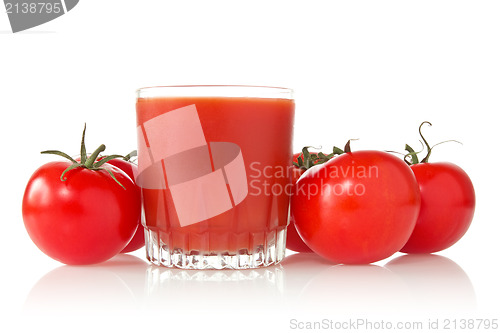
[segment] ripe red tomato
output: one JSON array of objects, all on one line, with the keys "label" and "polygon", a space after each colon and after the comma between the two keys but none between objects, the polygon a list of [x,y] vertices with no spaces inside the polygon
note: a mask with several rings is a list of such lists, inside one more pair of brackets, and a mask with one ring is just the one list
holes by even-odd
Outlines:
[{"label": "ripe red tomato", "polygon": [[[313,252],[304,242],[301,238],[297,231],[295,226],[293,217],[290,215],[289,224],[287,230],[286,247],[291,250],[298,252]],[[304,173],[305,169],[302,169],[296,166],[292,169],[292,182],[294,185],[303,173]],[[292,163],[295,165],[298,161],[299,157],[303,158],[303,153],[295,153],[293,156]]]},{"label": "ripe red tomato", "polygon": [[60,181],[61,174],[73,163],[63,161],[48,163],[37,169],[30,179],[24,194],[22,210],[25,227],[34,243],[46,254],[54,259],[67,264],[81,265],[98,263],[109,259],[120,252],[128,243],[136,231],[141,210],[139,191],[131,179],[121,170],[105,163],[102,167],[110,170],[123,187],[118,184],[106,170],[90,170],[79,166],[65,173],[66,181]]},{"label": "ripe red tomato", "polygon": [[411,170],[403,161],[385,152],[377,151],[358,151],[345,153],[307,171],[298,181],[291,203],[291,214],[301,238],[316,253],[336,263],[353,264],[365,264],[384,259],[401,249],[407,241],[416,223],[420,206],[420,193],[415,177]]},{"label": "ripe red tomato", "polygon": [[291,216],[290,218],[290,222],[287,228],[286,247],[291,250],[297,252],[313,252],[304,242],[298,233],[296,229],[294,220]]},{"label": "ripe red tomato", "polygon": [[[419,133],[427,151],[426,155],[420,162],[416,152],[407,144],[405,149],[410,153],[405,156],[405,161],[410,164],[419,185],[422,200],[419,216],[414,230],[410,238],[401,251],[408,253],[430,253],[443,250],[455,244],[467,231],[473,218],[475,207],[475,193],[472,182],[464,170],[454,164],[445,162],[437,163],[429,163],[429,158],[435,145],[431,147],[422,134],[422,128],[424,124],[432,126],[431,122],[423,121],[419,128]],[[406,157],[411,157],[411,161],[406,161]]]},{"label": "ripe red tomato", "polygon": [[[139,216],[138,226],[137,230],[132,239],[127,245],[120,253],[126,253],[131,252],[137,250],[141,248],[145,245],[145,241],[144,228],[141,222],[141,216]],[[108,163],[115,166],[119,168],[123,171],[135,182],[135,175],[138,175],[137,165],[128,161],[121,159],[112,159],[106,163]]]},{"label": "ripe red tomato", "polygon": [[401,251],[407,253],[431,253],[443,250],[455,244],[467,231],[473,218],[475,207],[475,194],[472,182],[463,169],[451,163],[420,163],[411,166],[419,185],[422,199],[420,213],[414,230],[410,238]]},{"label": "ripe red tomato", "polygon": [[[141,223],[142,217],[142,213],[139,217],[138,223],[139,225],[133,237],[130,241],[120,253],[127,253],[135,251],[141,248],[145,245],[145,239],[144,228]],[[117,167],[123,171],[135,182],[135,177],[138,173],[137,165],[127,160],[120,158],[116,158],[108,161],[107,163],[113,165]],[[106,156],[103,156],[96,159],[98,161],[102,160]],[[81,161],[80,158],[76,158],[77,163]],[[134,151],[130,154],[136,155],[136,151]],[[139,192],[141,190],[138,188]]]}]

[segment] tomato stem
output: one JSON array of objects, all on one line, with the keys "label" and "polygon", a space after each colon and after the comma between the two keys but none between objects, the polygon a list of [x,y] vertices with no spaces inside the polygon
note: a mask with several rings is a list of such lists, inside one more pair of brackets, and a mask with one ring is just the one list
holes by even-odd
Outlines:
[{"label": "tomato stem", "polygon": [[103,144],[101,144],[87,159],[85,163],[82,162],[86,168],[92,168],[96,160],[100,153],[104,151],[106,148],[107,147]]},{"label": "tomato stem", "polygon": [[134,150],[132,151],[128,154],[123,157],[123,160],[126,161],[131,161],[129,160],[133,157],[137,157],[137,150]]},{"label": "tomato stem", "polygon": [[351,153],[350,141],[352,140],[348,140],[346,144],[345,145],[344,149],[344,153]]},{"label": "tomato stem", "polygon": [[306,170],[316,165],[324,163],[331,159],[336,155],[340,155],[346,152],[350,152],[349,140],[346,145],[347,150],[345,151],[335,146],[334,145],[332,153],[326,155],[322,152],[317,153],[313,153],[309,152],[309,148],[318,149],[312,146],[305,146],[300,154],[297,158],[297,162],[293,162],[293,165],[301,169]]},{"label": "tomato stem", "polygon": [[80,155],[81,163],[84,164],[86,163],[87,157],[86,149],[85,144],[85,137],[86,127],[86,123],[84,123],[84,128],[81,141]]},{"label": "tomato stem", "polygon": [[[359,139],[349,139],[346,144],[344,148],[343,154],[344,153],[349,153],[353,152],[351,150],[351,145],[350,147],[351,141],[357,140]],[[335,147],[334,148],[335,150]]]},{"label": "tomato stem", "polygon": [[421,129],[424,124],[429,124],[427,125],[431,126],[433,125],[429,122],[427,121],[423,121],[419,127],[419,133],[427,149],[427,153],[423,160],[422,159],[422,163],[428,163],[428,161],[432,151],[432,147],[429,145],[427,141],[424,137],[421,131]]},{"label": "tomato stem", "polygon": [[[408,151],[408,155],[407,153],[404,158],[407,163],[410,164],[418,164],[419,162],[419,160],[417,154],[419,154],[415,152],[414,149],[407,144],[405,146],[405,150]],[[407,162],[406,157],[407,157],[410,156],[412,161],[410,162],[412,163]]]},{"label": "tomato stem", "polygon": [[[102,167],[105,163],[113,159],[120,158],[127,160],[126,156],[118,155],[111,155],[107,156],[96,162],[99,156],[106,148],[105,144],[101,144],[91,155],[87,157],[87,151],[85,145],[86,122],[85,123],[81,141],[80,150],[80,161],[77,161],[67,154],[63,152],[56,150],[50,150],[42,151],[41,154],[51,154],[60,156],[69,160],[73,163],[65,169],[62,173],[60,177],[61,181],[66,181],[65,174],[71,170],[75,169],[80,167],[95,171],[99,170],[103,170],[107,171],[115,182],[125,189],[125,187],[119,182],[115,176],[112,171],[106,168]],[[127,155],[129,159],[133,156],[136,151],[134,151]]]},{"label": "tomato stem", "polygon": [[82,167],[82,165],[81,165],[77,163],[78,164],[73,164],[71,165],[63,171],[60,177],[61,181],[67,181],[65,180],[68,179],[63,176],[69,171],[78,167]]},{"label": "tomato stem", "polygon": [[63,152],[56,150],[45,150],[47,151],[42,151],[41,154],[51,154],[60,156],[65,158],[69,160],[75,164],[79,163],[78,162],[70,156]]},{"label": "tomato stem", "polygon": [[[427,141],[424,137],[422,133],[422,127],[425,123],[432,127],[432,125],[429,121],[425,121],[420,124],[419,129],[419,133],[422,140],[421,142],[422,146],[422,150],[416,153],[407,143],[405,146],[405,150],[409,153],[404,156],[405,161],[408,165],[412,165],[420,163],[428,163],[433,148],[438,145],[443,143],[450,142],[456,142],[462,144],[462,143],[456,140],[448,140],[440,142],[436,144],[431,147]],[[427,153],[425,157],[419,162],[417,155],[422,152],[426,147]],[[409,155],[411,158],[411,163],[406,159]],[[423,140],[423,145],[422,143]]]},{"label": "tomato stem", "polygon": [[340,155],[344,153],[344,150],[341,149],[335,146],[333,148],[333,154],[336,155]]}]

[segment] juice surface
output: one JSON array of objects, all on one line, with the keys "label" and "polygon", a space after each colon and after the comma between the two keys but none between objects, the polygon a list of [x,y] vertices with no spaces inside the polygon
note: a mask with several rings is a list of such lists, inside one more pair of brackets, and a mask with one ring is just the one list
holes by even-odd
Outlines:
[{"label": "juice surface", "polygon": [[[232,253],[246,249],[251,249],[260,244],[265,244],[267,235],[274,230],[285,228],[288,222],[288,209],[290,188],[291,140],[293,133],[294,101],[285,99],[225,97],[156,97],[152,98],[138,98],[137,103],[137,122],[140,131],[146,122],[167,112],[195,104],[206,142],[227,142],[236,144],[241,149],[248,187],[248,195],[231,209],[211,218],[188,225],[182,226],[175,209],[171,189],[142,189],[145,213],[146,228],[158,231],[161,243],[166,245],[171,249],[179,248],[185,251],[199,251],[203,253],[225,252]],[[202,209],[206,203],[199,200],[192,200],[193,210]],[[196,163],[196,159],[185,155],[179,163]],[[212,162],[212,171],[218,167]]]}]

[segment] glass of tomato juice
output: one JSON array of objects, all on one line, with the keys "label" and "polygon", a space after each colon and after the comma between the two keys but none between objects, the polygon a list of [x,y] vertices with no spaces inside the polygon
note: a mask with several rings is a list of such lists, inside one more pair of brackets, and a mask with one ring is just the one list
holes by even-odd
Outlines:
[{"label": "glass of tomato juice", "polygon": [[193,269],[253,268],[271,265],[282,260],[284,255],[291,181],[291,170],[294,105],[292,90],[284,88],[249,86],[164,86],[138,89],[136,102],[138,145],[138,165],[137,184],[141,187],[145,218],[146,252],[148,260],[157,265]]}]

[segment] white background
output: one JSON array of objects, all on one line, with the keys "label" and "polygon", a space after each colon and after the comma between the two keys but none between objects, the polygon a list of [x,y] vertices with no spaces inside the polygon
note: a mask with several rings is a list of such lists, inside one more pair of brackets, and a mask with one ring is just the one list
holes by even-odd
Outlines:
[{"label": "white background", "polygon": [[[374,321],[422,321],[426,329],[429,321],[460,318],[499,319],[498,255],[499,251],[497,114],[500,108],[500,2],[496,1],[228,1],[111,1],[85,0],[61,18],[22,33],[12,34],[6,13],[0,11],[0,142],[3,147],[1,205],[3,213],[1,242],[0,327],[44,331],[113,331],[172,332],[219,327],[219,331],[293,331],[289,321],[346,320],[369,318]],[[426,119],[435,125],[424,130],[431,143],[453,138],[463,142],[463,146],[452,143],[437,147],[432,157],[434,161],[449,160],[467,171],[475,186],[477,198],[476,215],[469,231],[459,243],[433,257],[395,259],[399,254],[372,266],[332,266],[314,256],[290,256],[279,266],[261,270],[234,272],[190,272],[157,269],[138,259],[144,257],[142,250],[95,267],[65,267],[37,250],[24,229],[21,213],[22,192],[33,170],[54,158],[39,155],[40,150],[59,149],[77,155],[82,127],[86,121],[88,150],[106,142],[108,152],[125,153],[135,148],[134,90],[141,86],[176,84],[247,84],[291,87],[296,93],[295,150],[305,145],[342,146],[347,139],[358,138],[352,149],[402,150],[406,142],[418,146],[418,125]]]}]

